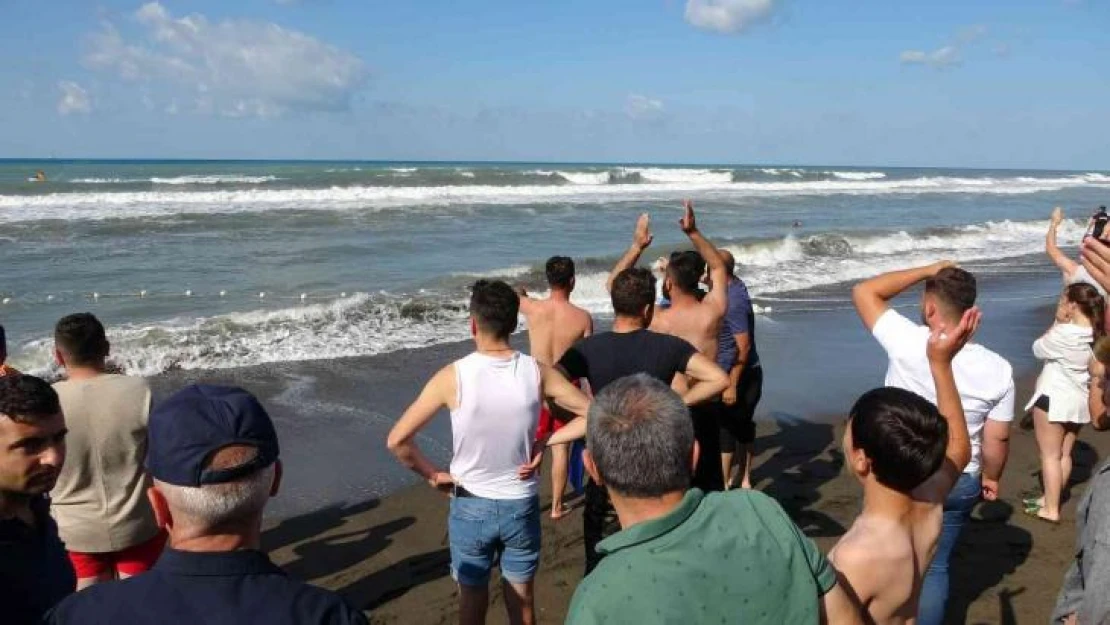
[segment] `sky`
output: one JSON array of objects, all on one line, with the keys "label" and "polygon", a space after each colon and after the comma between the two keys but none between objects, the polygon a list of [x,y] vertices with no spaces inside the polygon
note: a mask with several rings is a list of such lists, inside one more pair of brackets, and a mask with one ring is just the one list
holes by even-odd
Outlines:
[{"label": "sky", "polygon": [[0,157],[363,159],[858,165],[1110,169],[1110,2],[1102,0],[415,0],[396,2],[357,0],[100,0],[0,0],[0,122]]}]

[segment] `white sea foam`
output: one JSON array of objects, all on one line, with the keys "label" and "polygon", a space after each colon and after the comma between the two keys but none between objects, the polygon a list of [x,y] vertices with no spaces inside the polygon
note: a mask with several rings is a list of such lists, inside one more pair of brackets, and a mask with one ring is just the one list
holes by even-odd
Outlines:
[{"label": "white sea foam", "polygon": [[732,182],[732,170],[710,169],[676,168],[645,168],[623,167],[618,169],[621,174],[626,175],[636,174],[644,181],[649,183],[696,184],[726,184]]},{"label": "white sea foam", "polygon": [[803,170],[790,168],[762,168],[757,171],[765,174],[778,176],[783,175],[789,175],[800,179],[804,174]]},{"label": "white sea foam", "polygon": [[406,207],[439,207],[457,205],[501,205],[587,203],[630,201],[673,201],[693,194],[717,200],[751,197],[821,196],[836,195],[990,194],[1029,194],[1083,186],[1110,187],[1110,179],[1097,174],[1026,179],[1002,178],[925,177],[901,180],[838,180],[782,182],[677,182],[648,184],[534,185],[508,186],[471,185],[427,187],[397,187],[359,186],[310,189],[163,190],[118,192],[58,193],[39,195],[0,195],[0,224],[46,219],[75,220],[146,217],[187,213],[195,214],[244,213],[278,210],[318,210],[331,211],[392,209]]},{"label": "white sea foam", "polygon": [[[361,293],[326,303],[221,315],[196,319],[173,319],[155,323],[118,326],[112,329],[113,352],[129,372],[147,375],[171,369],[224,368],[274,362],[370,355],[468,338],[464,289],[442,292],[426,292],[411,297]],[[947,259],[970,263],[1025,256],[1041,252],[1046,221],[1017,222],[1003,221],[976,224],[930,233],[893,232],[869,235],[824,234],[729,245],[755,298],[857,280],[887,270]],[[580,273],[572,300],[597,314],[611,314],[610,298],[605,288],[607,272]],[[45,369],[50,361],[51,339],[41,338],[19,352],[14,359],[15,366],[33,371]],[[517,265],[464,277],[516,277],[532,271],[529,266]],[[1060,233],[1062,240],[1078,240],[1084,228],[1076,221],[1065,221]]]},{"label": "white sea foam", "polygon": [[582,172],[564,171],[546,172],[540,171],[540,175],[549,175],[553,173],[573,184],[580,185],[603,185],[609,182],[610,175],[608,171],[594,172]]},{"label": "white sea foam", "polygon": [[826,172],[838,179],[847,180],[874,180],[883,179],[887,177],[885,173],[881,172],[855,172],[834,171],[830,172]]}]

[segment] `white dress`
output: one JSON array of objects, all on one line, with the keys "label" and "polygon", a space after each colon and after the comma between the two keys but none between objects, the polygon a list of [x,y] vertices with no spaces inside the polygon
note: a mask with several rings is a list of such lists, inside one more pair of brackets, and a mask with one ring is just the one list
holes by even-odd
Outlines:
[{"label": "white dress", "polygon": [[1085,424],[1090,422],[1088,402],[1089,376],[1088,364],[1091,357],[1092,329],[1069,323],[1057,323],[1043,336],[1033,343],[1033,353],[1037,359],[1044,361],[1044,366],[1031,399],[1025,410],[1030,410],[1041,395],[1049,397],[1048,419],[1052,422],[1074,423]]}]

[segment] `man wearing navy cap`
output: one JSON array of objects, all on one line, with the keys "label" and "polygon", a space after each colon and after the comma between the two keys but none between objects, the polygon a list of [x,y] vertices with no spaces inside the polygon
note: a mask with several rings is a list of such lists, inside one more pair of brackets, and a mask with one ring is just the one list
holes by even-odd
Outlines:
[{"label": "man wearing navy cap", "polygon": [[366,617],[331,592],[288,578],[260,549],[261,521],[266,501],[277,492],[282,474],[277,436],[271,420],[257,399],[240,388],[193,384],[172,396],[150,413],[147,468],[155,482],[148,494],[159,524],[169,532],[169,545],[151,571],[120,582],[98,585],[61,603],[48,618],[49,623],[230,624],[253,622],[273,624],[366,624]]}]

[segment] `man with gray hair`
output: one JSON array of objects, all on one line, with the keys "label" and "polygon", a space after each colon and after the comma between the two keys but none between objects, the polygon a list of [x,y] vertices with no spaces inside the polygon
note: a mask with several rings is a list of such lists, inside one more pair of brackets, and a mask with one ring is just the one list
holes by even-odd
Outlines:
[{"label": "man with gray hair", "polygon": [[625,623],[862,623],[861,612],[838,583],[834,568],[772,498],[752,490],[708,494],[688,487],[699,452],[687,406],[667,385],[642,373],[614,381],[596,396],[588,414],[585,465],[593,480],[607,487],[623,530],[599,543],[598,550],[607,555],[576,590],[566,622],[573,625]]},{"label": "man with gray hair", "polygon": [[149,415],[147,470],[155,480],[148,494],[158,522],[169,534],[169,545],[151,571],[122,581],[97,585],[60,603],[48,617],[49,623],[178,625],[240,623],[361,625],[368,622],[363,614],[345,604],[338,595],[288,578],[260,549],[262,513],[268,499],[277,493],[282,474],[277,436],[269,416],[255,397],[240,388],[195,384],[171,396]]}]

